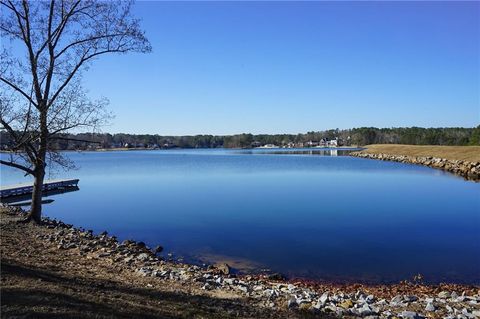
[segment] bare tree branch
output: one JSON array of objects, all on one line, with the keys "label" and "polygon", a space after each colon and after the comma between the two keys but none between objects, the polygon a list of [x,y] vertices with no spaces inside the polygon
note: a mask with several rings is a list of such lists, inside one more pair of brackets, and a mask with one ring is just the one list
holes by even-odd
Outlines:
[{"label": "bare tree branch", "polygon": [[25,166],[21,165],[17,163],[5,161],[4,160],[0,160],[0,164],[1,164],[25,171],[27,173],[33,176],[35,173],[33,170]]},{"label": "bare tree branch", "polygon": [[31,103],[37,107],[38,106],[36,102],[27,94],[20,88],[16,85],[5,78],[4,77],[0,77],[0,80],[8,85],[19,93],[23,96]]},{"label": "bare tree branch", "polygon": [[[70,137],[60,135],[75,131],[95,130],[111,117],[105,110],[105,100],[89,100],[80,84],[81,74],[95,58],[111,53],[142,52],[149,52],[151,47],[139,25],[139,21],[131,16],[131,2],[125,2],[86,0],[56,1],[0,0],[1,5],[5,12],[0,21],[0,32],[22,45],[17,47],[23,50],[24,55],[2,50],[0,62],[0,121],[10,139],[8,148],[16,154],[16,160],[2,160],[1,164],[20,169],[34,176],[36,186],[33,193],[31,213],[37,221],[41,215],[41,189],[47,163],[70,169],[73,165],[65,155],[55,151],[59,144],[53,141],[69,141]],[[23,162],[28,163],[32,168],[27,167]]]}]

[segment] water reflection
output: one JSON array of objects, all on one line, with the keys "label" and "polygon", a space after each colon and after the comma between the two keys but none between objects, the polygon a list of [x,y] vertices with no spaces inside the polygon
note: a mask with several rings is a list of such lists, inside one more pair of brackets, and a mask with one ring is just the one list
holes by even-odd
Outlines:
[{"label": "water reflection", "polygon": [[348,156],[351,152],[361,150],[359,149],[267,149],[269,150],[261,149],[254,149],[250,150],[245,150],[239,151],[236,153],[243,154],[259,155],[258,154],[264,155],[268,154],[275,155],[309,155],[332,156]]}]

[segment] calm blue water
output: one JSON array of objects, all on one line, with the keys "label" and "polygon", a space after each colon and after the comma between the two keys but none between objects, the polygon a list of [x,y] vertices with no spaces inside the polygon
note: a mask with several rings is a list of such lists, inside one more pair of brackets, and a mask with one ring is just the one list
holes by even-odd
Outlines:
[{"label": "calm blue water", "polygon": [[[322,280],[392,282],[407,279],[418,273],[423,274],[428,282],[452,281],[462,283],[480,283],[480,185],[440,171],[424,167],[397,163],[322,154],[269,154],[272,150],[241,151],[237,150],[160,150],[151,151],[67,153],[79,168],[75,171],[61,172],[52,177],[72,177],[80,179],[80,191],[53,196],[54,202],[44,206],[44,214],[98,232],[106,230],[122,239],[131,238],[144,241],[151,246],[162,244],[166,251],[189,260],[227,260],[238,267],[267,268],[294,277],[303,277]],[[2,166],[1,171],[1,185],[25,181],[21,174]]]}]

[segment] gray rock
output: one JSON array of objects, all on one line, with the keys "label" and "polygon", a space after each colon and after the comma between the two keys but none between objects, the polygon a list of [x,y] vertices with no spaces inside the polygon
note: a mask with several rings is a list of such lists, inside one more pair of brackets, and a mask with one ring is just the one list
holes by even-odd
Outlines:
[{"label": "gray rock", "polygon": [[400,313],[400,316],[404,318],[413,319],[419,319],[424,318],[417,313],[413,311],[404,311]]},{"label": "gray rock", "polygon": [[322,303],[319,299],[315,304],[314,306],[313,304],[313,308],[319,310],[326,304],[324,303]]},{"label": "gray rock", "polygon": [[434,305],[432,304],[434,303],[429,302],[426,306],[425,310],[431,312],[435,311],[436,309]]},{"label": "gray rock", "polygon": [[477,317],[467,309],[465,308],[463,308],[461,313],[463,313],[461,314],[467,317],[467,318],[474,319]]},{"label": "gray rock", "polygon": [[404,300],[407,302],[413,302],[418,300],[418,297],[413,295],[408,295],[410,296],[404,296]]},{"label": "gray rock", "polygon": [[225,284],[229,285],[233,285],[235,280],[231,278],[225,278],[224,281]]},{"label": "gray rock", "polygon": [[151,270],[147,268],[142,267],[142,268],[139,269],[138,268],[137,273],[145,277],[151,275]]},{"label": "gray rock", "polygon": [[205,283],[204,286],[203,285],[201,289],[205,290],[209,290],[213,289],[213,286],[209,285],[211,284]]},{"label": "gray rock", "polygon": [[443,292],[438,293],[437,297],[438,295],[438,299],[439,298],[445,299],[450,297],[450,293],[446,291],[441,291]]},{"label": "gray rock", "polygon": [[402,302],[403,301],[403,297],[399,295],[396,296],[391,299],[391,303],[398,304]]},{"label": "gray rock", "polygon": [[370,304],[374,302],[376,298],[372,295],[368,295],[365,299],[366,302]]},{"label": "gray rock", "polygon": [[136,259],[141,261],[145,261],[149,259],[149,255],[146,253],[143,253],[139,254],[136,258]]},{"label": "gray rock", "polygon": [[133,243],[135,243],[131,240],[124,240],[121,244],[121,245],[126,246],[128,246],[132,244]]},{"label": "gray rock", "polygon": [[367,316],[373,314],[373,311],[368,304],[364,304],[362,308],[359,309],[359,312],[361,316]]},{"label": "gray rock", "polygon": [[358,290],[357,291],[354,296],[356,300],[357,299],[362,299],[366,296],[365,295],[362,291]]},{"label": "gray rock", "polygon": [[336,306],[332,304],[333,305],[327,305],[324,309],[328,311],[336,313],[337,312],[337,308]]},{"label": "gray rock", "polygon": [[235,287],[237,288],[237,289],[245,293],[248,293],[248,287],[243,285],[239,285]]},{"label": "gray rock", "polygon": [[385,299],[381,299],[375,304],[380,305],[387,305],[388,303]]},{"label": "gray rock", "polygon": [[292,298],[288,300],[287,303],[287,307],[289,308],[293,308],[298,306],[295,298]]},{"label": "gray rock", "polygon": [[298,305],[309,303],[311,303],[311,300],[309,299],[297,298],[296,301]]}]

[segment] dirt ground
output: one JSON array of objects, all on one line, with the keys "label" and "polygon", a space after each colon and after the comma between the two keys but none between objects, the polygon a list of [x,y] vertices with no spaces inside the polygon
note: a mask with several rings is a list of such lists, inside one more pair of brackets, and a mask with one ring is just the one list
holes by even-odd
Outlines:
[{"label": "dirt ground", "polygon": [[196,287],[174,282],[163,281],[153,278],[140,277],[128,269],[123,269],[114,263],[99,259],[90,259],[85,256],[81,256],[69,250],[59,250],[55,244],[40,238],[44,234],[54,230],[41,226],[16,223],[19,217],[2,209],[0,213],[1,291],[1,318],[8,318],[294,318],[317,317],[312,314],[288,311],[277,311],[253,306],[247,298],[225,293],[218,295],[213,292],[202,291]]}]

